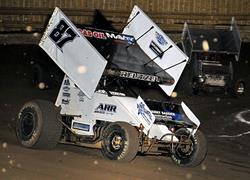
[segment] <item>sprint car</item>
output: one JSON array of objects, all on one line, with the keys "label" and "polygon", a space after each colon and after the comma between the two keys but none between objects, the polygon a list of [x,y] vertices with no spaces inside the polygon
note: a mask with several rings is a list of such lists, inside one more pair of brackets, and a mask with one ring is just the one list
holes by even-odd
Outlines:
[{"label": "sprint car", "polygon": [[[204,160],[207,151],[206,138],[199,129],[200,121],[184,102],[175,103],[168,100],[187,62],[188,58],[139,7],[135,5],[127,24],[122,34],[105,33],[105,31],[91,29],[79,31],[74,25],[63,13],[59,8],[55,8],[46,30],[39,45],[63,71],[65,75],[55,104],[44,100],[32,100],[24,104],[19,113],[16,125],[17,138],[21,145],[28,148],[54,148],[58,142],[83,146],[88,146],[92,145],[100,149],[105,158],[112,160],[129,161],[134,159],[137,154],[157,154],[170,156],[175,163],[181,166],[197,166]],[[105,41],[98,49],[81,34],[87,34],[91,38],[98,38],[104,40],[111,38],[120,42],[113,44]],[[159,93],[163,92],[164,96]]]}]

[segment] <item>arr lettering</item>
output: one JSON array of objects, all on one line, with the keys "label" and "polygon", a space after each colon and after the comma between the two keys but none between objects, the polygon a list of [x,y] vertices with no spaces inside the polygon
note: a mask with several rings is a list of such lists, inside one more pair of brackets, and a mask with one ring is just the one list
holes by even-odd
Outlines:
[{"label": "arr lettering", "polygon": [[103,111],[112,112],[116,113],[117,106],[113,105],[100,103],[96,109],[95,111]]}]

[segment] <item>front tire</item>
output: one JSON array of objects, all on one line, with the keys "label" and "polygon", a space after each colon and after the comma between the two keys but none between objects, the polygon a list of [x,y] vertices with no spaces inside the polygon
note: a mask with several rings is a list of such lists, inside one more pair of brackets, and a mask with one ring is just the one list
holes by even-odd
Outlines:
[{"label": "front tire", "polygon": [[58,119],[60,118],[58,109],[50,102],[42,100],[35,100],[25,103],[20,111],[16,124],[16,133],[18,141],[22,146],[29,148],[37,148],[50,149],[55,147],[61,136],[62,126]]},{"label": "front tire", "polygon": [[198,130],[195,134],[190,136],[190,132],[186,129],[183,128],[176,131],[175,135],[179,140],[180,144],[176,146],[173,152],[172,153],[171,158],[176,164],[180,166],[191,167],[197,166],[205,159],[207,152],[207,146],[206,139],[202,132]]},{"label": "front tire", "polygon": [[104,130],[103,135],[102,147],[101,149],[103,156],[111,160],[128,161],[130,161],[134,159],[138,151],[139,145],[138,130],[137,132],[136,128],[127,123],[123,122],[119,122],[115,123],[112,123]]}]

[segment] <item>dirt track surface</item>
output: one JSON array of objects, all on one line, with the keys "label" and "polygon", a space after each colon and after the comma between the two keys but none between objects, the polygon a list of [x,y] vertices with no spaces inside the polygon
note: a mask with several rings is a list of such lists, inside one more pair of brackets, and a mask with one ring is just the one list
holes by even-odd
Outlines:
[{"label": "dirt track surface", "polygon": [[239,99],[233,99],[226,96],[215,95],[206,97],[202,96],[190,97],[181,97],[195,113],[201,121],[202,125],[202,130],[206,135],[208,142],[208,154],[206,159],[200,166],[193,168],[184,168],[176,166],[169,157],[155,156],[137,156],[135,160],[130,163],[121,163],[104,159],[99,151],[100,150],[59,144],[55,150],[41,150],[27,149],[20,146],[17,142],[13,128],[17,115],[18,110],[23,103],[31,99],[46,99],[54,101],[57,94],[56,90],[41,91],[30,87],[26,81],[9,80],[1,83],[0,108],[0,113],[1,117],[0,124],[0,180],[38,179],[61,179],[109,179],[127,179],[152,179],[181,180],[185,179],[200,180],[219,180],[223,179],[232,180],[236,179],[245,180],[250,179],[250,112],[246,111],[250,109],[250,96]]}]

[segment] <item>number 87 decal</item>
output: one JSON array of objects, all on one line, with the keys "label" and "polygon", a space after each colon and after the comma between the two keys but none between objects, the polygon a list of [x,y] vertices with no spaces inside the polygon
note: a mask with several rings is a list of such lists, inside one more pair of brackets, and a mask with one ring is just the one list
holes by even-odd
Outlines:
[{"label": "number 87 decal", "polygon": [[59,48],[63,53],[62,48],[67,42],[72,41],[78,36],[76,32],[70,27],[64,19],[61,19],[59,23],[55,27],[49,35],[49,36]]}]

